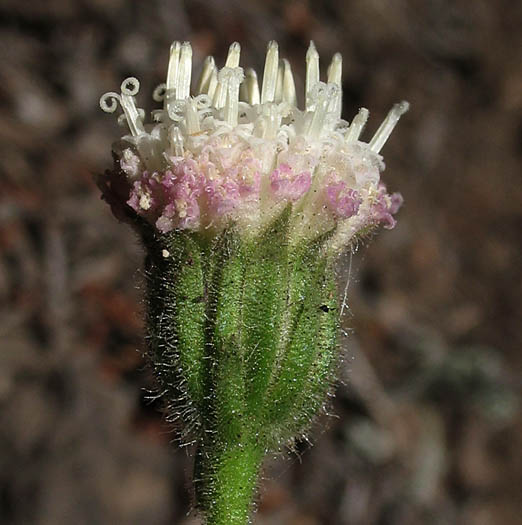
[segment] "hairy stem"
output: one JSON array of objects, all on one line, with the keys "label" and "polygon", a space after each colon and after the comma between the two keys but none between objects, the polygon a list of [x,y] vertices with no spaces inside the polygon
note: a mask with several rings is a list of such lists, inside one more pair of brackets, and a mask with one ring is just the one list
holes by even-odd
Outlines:
[{"label": "hairy stem", "polygon": [[264,454],[264,449],[252,440],[246,440],[222,446],[215,447],[211,444],[202,444],[197,452],[195,471],[195,479],[197,487],[199,508],[205,517],[207,525],[244,525],[249,523],[260,469]]}]

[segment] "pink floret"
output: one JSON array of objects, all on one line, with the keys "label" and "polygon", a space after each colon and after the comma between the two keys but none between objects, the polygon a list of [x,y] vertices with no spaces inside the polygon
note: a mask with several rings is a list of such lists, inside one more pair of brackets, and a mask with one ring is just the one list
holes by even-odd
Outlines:
[{"label": "pink floret", "polygon": [[269,178],[271,188],[277,200],[283,200],[296,201],[304,195],[309,189],[311,185],[311,175],[309,171],[304,171],[300,173],[294,173],[293,169],[287,164],[283,163],[273,170]]},{"label": "pink floret", "polygon": [[378,187],[378,195],[376,200],[371,209],[373,220],[383,225],[384,229],[392,229],[396,226],[396,221],[393,216],[400,208],[403,202],[403,196],[399,193],[387,194],[385,185],[381,182]]},{"label": "pink floret", "polygon": [[159,231],[165,233],[176,228],[183,229],[191,229],[199,227],[200,210],[198,200],[201,193],[201,179],[195,168],[195,163],[189,160],[180,162],[174,165],[173,169],[160,173],[151,174],[144,172],[140,180],[133,183],[127,203],[134,211],[156,225]]},{"label": "pink floret", "polygon": [[134,182],[134,183],[130,193],[130,196],[126,203],[136,212],[139,213],[140,211],[138,194],[140,193],[141,189],[141,182],[139,181]]},{"label": "pink floret", "polygon": [[134,182],[130,192],[127,204],[135,211],[139,214],[144,214],[149,215],[155,211],[157,207],[161,205],[163,198],[163,192],[160,184],[158,181],[158,174],[154,172],[151,176],[148,172],[144,172],[139,180]]},{"label": "pink floret", "polygon": [[360,197],[358,192],[348,187],[345,182],[341,181],[331,183],[327,186],[326,191],[327,201],[330,208],[335,215],[345,219],[353,216],[357,214],[362,200]]},{"label": "pink floret", "polygon": [[249,201],[258,200],[261,184],[261,178],[259,162],[256,162],[254,159],[250,158],[249,159],[245,159],[240,167],[237,171],[236,178],[238,182],[238,187],[241,197]]},{"label": "pink floret", "polygon": [[238,183],[235,180],[219,177],[213,180],[207,181],[205,188],[205,193],[207,197],[209,212],[219,218],[228,215],[239,206],[241,199],[240,191]]}]

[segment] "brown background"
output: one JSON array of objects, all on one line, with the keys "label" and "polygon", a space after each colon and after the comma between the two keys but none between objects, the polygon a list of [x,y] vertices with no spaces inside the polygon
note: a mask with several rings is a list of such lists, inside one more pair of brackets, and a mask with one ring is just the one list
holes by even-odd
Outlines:
[{"label": "brown background", "polygon": [[[170,40],[192,40],[196,63],[212,53],[221,65],[229,44],[236,39],[243,44],[242,64],[261,68],[267,40],[275,39],[294,66],[301,87],[305,50],[313,38],[325,63],[335,51],[343,52],[344,112],[348,120],[362,104],[372,110],[368,138],[393,102],[406,98],[413,105],[384,149],[387,185],[406,197],[396,230],[383,233],[353,258],[348,290],[347,355],[331,416],[319,420],[311,444],[299,444],[299,454],[268,462],[259,505],[258,524],[413,525],[417,524],[512,525],[521,514],[520,491],[522,484],[522,421],[519,406],[522,353],[520,252],[522,220],[522,4],[508,0],[432,0],[231,1],[1,0],[0,5],[0,522],[11,524],[145,524],[188,523],[190,457],[168,445],[173,437],[145,392],[152,382],[137,350],[143,347],[141,267],[142,253],[130,229],[112,219],[91,178],[110,164],[110,144],[122,131],[97,107],[100,93],[118,88],[123,77],[132,74],[142,79],[141,105],[151,110],[148,95],[165,74]],[[340,277],[342,287],[348,278],[350,258],[345,258]]]}]

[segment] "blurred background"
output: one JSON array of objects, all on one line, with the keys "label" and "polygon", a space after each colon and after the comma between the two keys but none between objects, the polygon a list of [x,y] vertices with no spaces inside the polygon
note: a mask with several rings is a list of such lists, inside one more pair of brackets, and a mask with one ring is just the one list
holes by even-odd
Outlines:
[{"label": "blurred background", "polygon": [[369,139],[394,101],[406,99],[412,106],[383,150],[387,166],[384,176],[390,190],[400,190],[406,199],[395,231],[384,232],[358,254],[344,257],[339,276],[341,289],[348,285],[348,309],[344,318],[346,357],[330,415],[319,419],[309,442],[299,443],[297,454],[267,461],[255,524],[345,525],[515,525],[522,514],[522,420],[520,408],[522,350],[521,273],[522,191],[522,3],[505,0],[398,0],[261,1],[257,0],[170,1],[166,0],[0,0],[0,522],[8,524],[68,525],[117,524],[198,524],[190,510],[191,457],[171,444],[174,436],[146,395],[153,382],[140,357],[143,348],[141,250],[132,231],[112,217],[92,178],[111,164],[110,144],[122,134],[114,119],[98,110],[99,95],[119,88],[122,79],[133,74],[142,82],[140,105],[152,110],[149,93],[165,76],[170,41],[191,40],[196,68],[209,53],[221,64],[231,41],[242,42],[242,64],[262,69],[267,40],[278,39],[282,55],[291,60],[299,86],[303,85],[304,57],[310,39],[314,40],[326,67],[334,51],[343,53],[344,117],[350,120],[360,106],[370,107],[371,117],[365,137]]}]

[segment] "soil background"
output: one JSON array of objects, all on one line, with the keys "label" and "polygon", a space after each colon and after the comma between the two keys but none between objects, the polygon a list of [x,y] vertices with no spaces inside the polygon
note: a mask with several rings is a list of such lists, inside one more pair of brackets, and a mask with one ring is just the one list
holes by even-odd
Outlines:
[{"label": "soil background", "polygon": [[141,80],[140,105],[152,110],[147,94],[164,79],[171,40],[191,40],[197,65],[210,53],[222,64],[230,42],[242,42],[242,64],[262,69],[267,40],[276,39],[293,65],[299,86],[303,86],[304,56],[310,39],[314,40],[326,66],[334,51],[343,53],[344,118],[351,119],[361,105],[372,110],[366,137],[370,137],[394,102],[407,99],[412,105],[383,150],[388,170],[383,174],[390,191],[400,190],[406,200],[395,231],[383,232],[357,254],[344,256],[339,273],[340,287],[348,286],[346,357],[330,415],[319,419],[309,441],[300,443],[296,452],[267,462],[255,524],[336,525],[516,525],[522,514],[522,420],[520,408],[522,349],[521,280],[522,187],[522,3],[509,0],[417,0],[243,1],[0,0],[0,522],[8,524],[73,525],[199,523],[190,513],[190,455],[171,444],[173,436],[148,394],[153,382],[143,362],[142,252],[132,231],[112,217],[92,179],[111,164],[110,144],[122,134],[114,119],[98,110],[99,95],[119,88],[122,79],[132,74]]}]

